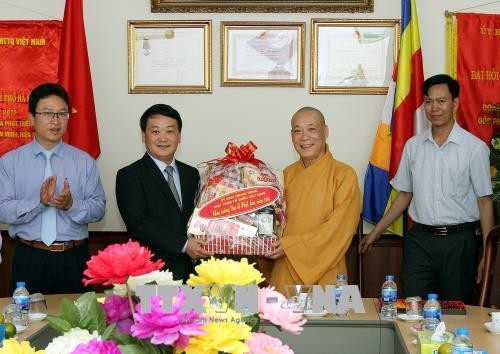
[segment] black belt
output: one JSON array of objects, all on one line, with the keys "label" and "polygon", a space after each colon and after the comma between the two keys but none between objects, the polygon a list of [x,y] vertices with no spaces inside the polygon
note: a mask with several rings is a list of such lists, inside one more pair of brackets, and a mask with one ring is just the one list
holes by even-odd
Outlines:
[{"label": "black belt", "polygon": [[479,222],[470,222],[452,225],[427,225],[414,222],[413,225],[413,229],[432,234],[435,236],[444,236],[461,232],[470,231],[474,230],[479,227]]}]

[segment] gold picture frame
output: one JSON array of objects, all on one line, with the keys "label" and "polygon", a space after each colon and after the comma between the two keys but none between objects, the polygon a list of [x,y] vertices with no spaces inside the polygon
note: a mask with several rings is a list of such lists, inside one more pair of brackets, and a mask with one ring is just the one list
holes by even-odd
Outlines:
[{"label": "gold picture frame", "polygon": [[387,94],[399,48],[400,36],[400,21],[395,19],[378,19],[374,20],[352,19],[311,19],[311,54],[310,93],[321,94]]},{"label": "gold picture frame", "polygon": [[150,20],[146,21],[130,20],[128,26],[128,93],[212,93],[212,59],[211,20]]},{"label": "gold picture frame", "polygon": [[313,0],[303,0],[281,1],[249,0],[244,1],[238,0],[155,0],[151,0],[151,11],[154,12],[330,12],[342,13],[365,12],[373,12],[374,6],[374,0],[325,0],[321,1]]},{"label": "gold picture frame", "polygon": [[301,22],[221,22],[221,86],[266,86],[270,85],[304,87],[304,57],[305,23]]}]

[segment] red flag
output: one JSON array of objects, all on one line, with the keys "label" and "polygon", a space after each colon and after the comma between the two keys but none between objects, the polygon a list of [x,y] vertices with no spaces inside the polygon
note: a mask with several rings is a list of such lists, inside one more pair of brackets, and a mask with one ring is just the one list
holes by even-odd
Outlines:
[{"label": "red flag", "polygon": [[100,153],[99,141],[90,70],[87,49],[83,16],[83,0],[67,0],[64,14],[58,72],[59,82],[68,92],[70,98],[71,108],[71,115],[68,124],[67,132],[63,138],[64,141],[89,153],[92,157],[97,158]]}]

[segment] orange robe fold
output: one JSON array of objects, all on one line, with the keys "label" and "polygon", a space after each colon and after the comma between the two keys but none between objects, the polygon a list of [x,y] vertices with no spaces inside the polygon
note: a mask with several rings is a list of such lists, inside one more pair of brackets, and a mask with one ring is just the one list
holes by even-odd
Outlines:
[{"label": "orange robe fold", "polygon": [[317,162],[306,168],[300,160],[287,167],[284,171],[285,183],[285,192],[287,207],[287,222],[281,242],[286,256],[275,261],[269,279],[269,283],[282,293],[286,294],[285,286],[299,284],[311,285],[315,284],[324,285],[335,283],[337,273],[346,274],[345,255],[349,247],[359,221],[361,206],[361,196],[355,171],[349,166],[334,159],[328,148],[326,152]]}]

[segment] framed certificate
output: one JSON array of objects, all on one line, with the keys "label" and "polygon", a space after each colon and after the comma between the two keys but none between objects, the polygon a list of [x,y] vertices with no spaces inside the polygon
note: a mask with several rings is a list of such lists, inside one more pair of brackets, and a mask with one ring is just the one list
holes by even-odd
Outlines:
[{"label": "framed certificate", "polygon": [[221,76],[221,86],[264,86],[271,85],[304,87],[304,81],[304,39],[305,23],[271,22],[221,22],[221,53],[222,57]]},{"label": "framed certificate", "polygon": [[312,19],[311,48],[311,93],[356,94],[386,94],[388,89],[399,48],[400,36],[400,25],[399,20],[346,20]]},{"label": "framed certificate", "polygon": [[128,71],[129,93],[211,93],[211,20],[202,20],[200,21],[128,21]]},{"label": "framed certificate", "polygon": [[289,1],[277,0],[199,0],[151,0],[151,8],[152,12],[338,12],[373,12],[373,8],[374,0],[325,0],[321,1],[315,0],[293,0]]}]

